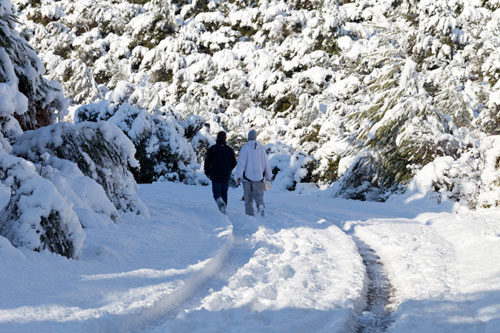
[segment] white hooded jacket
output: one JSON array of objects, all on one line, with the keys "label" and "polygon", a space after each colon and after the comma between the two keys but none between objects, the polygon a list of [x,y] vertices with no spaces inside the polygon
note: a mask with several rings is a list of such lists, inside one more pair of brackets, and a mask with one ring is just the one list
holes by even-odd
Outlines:
[{"label": "white hooded jacket", "polygon": [[236,168],[236,179],[240,179],[243,181],[263,181],[264,179],[269,180],[272,178],[271,168],[270,167],[265,149],[261,144],[254,140],[250,140],[241,149]]}]

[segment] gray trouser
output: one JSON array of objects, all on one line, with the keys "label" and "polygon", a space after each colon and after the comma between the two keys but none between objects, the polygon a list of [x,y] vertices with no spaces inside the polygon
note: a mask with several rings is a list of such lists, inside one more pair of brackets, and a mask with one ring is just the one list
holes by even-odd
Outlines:
[{"label": "gray trouser", "polygon": [[245,203],[245,213],[248,215],[254,215],[253,201],[254,199],[258,208],[260,204],[264,205],[264,182],[260,181],[244,181],[243,184]]}]

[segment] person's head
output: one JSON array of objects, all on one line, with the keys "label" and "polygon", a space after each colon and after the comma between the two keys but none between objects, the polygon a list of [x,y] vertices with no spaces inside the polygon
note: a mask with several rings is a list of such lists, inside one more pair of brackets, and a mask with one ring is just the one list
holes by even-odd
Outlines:
[{"label": "person's head", "polygon": [[220,131],[221,132],[218,132],[216,141],[218,142],[216,143],[225,143],[226,141],[226,133],[224,131]]},{"label": "person's head", "polygon": [[256,131],[252,129],[252,131],[251,129],[248,133],[248,141],[251,141],[256,140],[257,136],[257,135]]}]

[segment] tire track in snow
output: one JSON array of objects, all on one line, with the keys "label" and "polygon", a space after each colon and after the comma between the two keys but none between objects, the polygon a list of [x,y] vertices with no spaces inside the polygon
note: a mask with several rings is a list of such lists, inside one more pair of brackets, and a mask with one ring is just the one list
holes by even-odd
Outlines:
[{"label": "tire track in snow", "polygon": [[[353,314],[352,323],[353,331],[360,333],[381,333],[387,331],[393,320],[391,316],[391,311],[387,309],[390,304],[393,288],[388,279],[384,269],[383,264],[375,251],[360,239],[354,235],[353,228],[353,224],[346,228],[346,220],[339,220],[339,216],[327,217],[335,225],[345,232],[348,236],[352,238],[358,248],[358,251],[366,268],[366,295],[363,295],[367,304],[359,315],[355,309]],[[312,218],[307,215],[300,218],[306,225],[308,221],[320,219],[319,215]],[[299,216],[294,216],[295,222],[299,221]],[[289,217],[288,215],[282,213],[281,215]]]},{"label": "tire track in snow", "polygon": [[216,284],[217,279],[223,280],[223,277],[218,278],[218,275],[230,275],[244,263],[249,257],[247,252],[251,251],[247,246],[247,242],[243,239],[243,235],[249,230],[235,230],[234,224],[229,221],[233,226],[233,231],[228,237],[228,241],[222,246],[215,256],[209,259],[205,267],[186,280],[186,283],[177,290],[163,297],[150,308],[142,309],[134,313],[123,316],[109,316],[95,322],[86,329],[90,332],[99,332],[103,333],[112,332],[137,332],[146,331],[161,325],[166,320],[174,318],[192,303],[201,298]]},{"label": "tire track in snow", "polygon": [[364,264],[366,266],[367,282],[367,287],[366,300],[367,304],[363,312],[355,318],[355,324],[356,332],[361,333],[376,333],[385,332],[392,322],[391,313],[387,308],[390,303],[392,287],[384,270],[382,262],[374,250],[356,236],[351,235],[357,245]]},{"label": "tire track in snow", "polygon": [[184,285],[177,290],[165,296],[155,303],[152,307],[144,309],[126,316],[116,316],[106,317],[87,328],[89,332],[98,332],[102,333],[113,332],[124,332],[139,331],[159,325],[166,318],[170,318],[176,316],[184,304],[194,297],[207,281],[218,273],[229,255],[234,245],[234,241],[233,236],[207,264],[205,268],[198,272],[188,279]]}]

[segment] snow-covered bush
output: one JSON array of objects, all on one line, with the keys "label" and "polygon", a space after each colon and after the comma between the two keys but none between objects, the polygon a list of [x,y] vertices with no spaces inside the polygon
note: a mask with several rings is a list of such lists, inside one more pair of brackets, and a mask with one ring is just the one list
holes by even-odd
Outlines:
[{"label": "snow-covered bush", "polygon": [[[463,132],[478,140],[483,140],[482,134],[498,135],[498,90],[500,86],[500,61],[498,40],[500,16],[498,1],[413,0],[313,1],[197,1],[102,1],[98,4],[65,0],[27,4],[25,0],[12,0],[22,6],[23,33],[38,49],[49,70],[49,78],[60,80],[75,109],[83,102],[93,108],[102,99],[114,107],[113,113],[97,119],[109,120],[123,103],[153,115],[149,123],[162,123],[166,120],[170,125],[149,125],[166,129],[163,134],[144,137],[140,144],[151,146],[150,138],[171,141],[184,135],[191,148],[182,147],[182,166],[157,163],[143,169],[145,179],[191,179],[184,170],[198,170],[207,145],[218,130],[224,129],[235,142],[236,150],[250,128],[257,129],[264,144],[290,148],[273,151],[280,188],[293,189],[302,182],[313,182],[323,187],[334,184],[332,193],[358,199],[385,200],[393,191],[403,191],[418,171],[433,161],[447,156],[458,162],[462,156],[476,156]],[[195,126],[184,126],[186,119],[196,119]],[[45,22],[29,15],[40,12]],[[123,81],[127,82],[127,95],[123,96]],[[70,68],[73,74],[70,80],[64,81]],[[129,134],[129,125],[120,127]]]},{"label": "snow-covered bush", "polygon": [[[56,156],[56,157],[74,162],[83,174],[94,180],[102,186],[107,196],[117,209],[124,212],[133,212],[137,214],[148,214],[145,206],[136,195],[136,189],[137,185],[128,167],[140,167],[134,156],[135,148],[122,131],[115,126],[104,122],[84,122],[77,125],[66,123],[59,123],[36,130],[26,132],[17,140],[12,152],[17,155],[42,165],[47,158],[47,154]],[[114,212],[110,212],[111,218]]]},{"label": "snow-covered bush", "polygon": [[16,19],[11,10],[11,1],[1,0],[0,5],[0,152],[0,178],[5,185],[11,187],[11,198],[0,214],[0,233],[8,239],[14,246],[27,248],[37,251],[48,250],[70,258],[78,258],[81,253],[83,242],[85,236],[78,218],[72,208],[72,203],[60,193],[53,183],[38,174],[35,165],[21,158],[9,154],[12,149],[11,145],[24,129],[35,128],[49,124],[64,115],[67,105],[58,85],[43,78],[44,68],[36,53],[14,29]]},{"label": "snow-covered bush", "polygon": [[[15,29],[16,18],[11,9],[12,6],[9,0],[1,0],[0,5],[0,61],[2,65],[0,68],[0,81],[2,85],[7,84],[14,85],[27,99],[22,103],[27,103],[27,109],[22,107],[15,110],[15,114],[20,124],[22,129],[32,129],[47,125],[64,116],[67,110],[67,103],[62,94],[60,86],[55,82],[47,80],[43,78],[44,70],[42,62],[38,57],[35,50],[19,34]],[[14,111],[8,114],[13,115]],[[6,114],[2,111],[2,115]]]},{"label": "snow-covered bush", "polygon": [[79,123],[83,121],[100,121],[104,120],[119,127],[132,141],[135,146],[136,151],[135,155],[141,165],[132,165],[137,181],[141,183],[149,183],[161,179],[176,181],[195,181],[197,171],[192,168],[192,163],[196,163],[196,157],[191,146],[184,137],[184,129],[180,126],[175,118],[170,115],[161,116],[152,114],[126,103],[119,105],[104,101],[99,103],[86,105],[79,108],[75,114],[75,121]]},{"label": "snow-covered bush", "polygon": [[57,190],[51,182],[43,178],[37,173],[33,164],[21,158],[0,152],[0,177],[4,184],[11,187],[12,193],[9,203],[3,209],[0,214],[0,234],[6,237],[15,247],[24,247],[36,251],[48,250],[70,258],[76,258],[80,256],[85,236],[77,216],[72,209],[72,205]]},{"label": "snow-covered bush", "polygon": [[421,198],[429,193],[436,192],[438,201],[455,201],[474,209],[479,207],[486,208],[500,205],[500,136],[483,137],[483,140],[472,142],[470,147],[455,159],[451,156],[443,156],[436,159],[417,172],[415,178],[411,181],[406,195],[411,200]]},{"label": "snow-covered bush", "polygon": [[116,208],[109,198],[101,185],[91,178],[84,175],[76,163],[71,162],[67,160],[60,159],[55,156],[46,153],[42,158],[41,164],[35,165],[41,176],[51,181],[60,193],[63,193],[65,198],[70,202],[81,223],[84,228],[100,227],[104,227],[111,223],[119,220],[119,214]]}]

